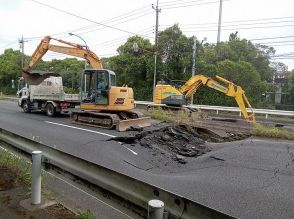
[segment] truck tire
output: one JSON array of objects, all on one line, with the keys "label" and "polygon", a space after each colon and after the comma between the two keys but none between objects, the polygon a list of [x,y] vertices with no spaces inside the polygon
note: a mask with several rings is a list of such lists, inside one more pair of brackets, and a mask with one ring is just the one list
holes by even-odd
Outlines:
[{"label": "truck tire", "polygon": [[22,104],[22,108],[25,113],[30,113],[31,112],[30,105],[29,101],[28,100],[24,100]]},{"label": "truck tire", "polygon": [[52,103],[48,103],[46,106],[46,115],[50,117],[54,117],[56,113],[56,110],[53,104]]}]

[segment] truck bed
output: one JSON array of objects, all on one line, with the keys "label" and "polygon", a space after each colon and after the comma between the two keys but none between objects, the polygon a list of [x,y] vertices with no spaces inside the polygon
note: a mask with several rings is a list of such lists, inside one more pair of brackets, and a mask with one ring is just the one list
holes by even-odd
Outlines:
[{"label": "truck bed", "polygon": [[36,100],[55,101],[73,102],[80,102],[80,95],[78,94],[68,94],[65,93],[61,94],[35,94],[30,96],[30,99],[31,101]]}]

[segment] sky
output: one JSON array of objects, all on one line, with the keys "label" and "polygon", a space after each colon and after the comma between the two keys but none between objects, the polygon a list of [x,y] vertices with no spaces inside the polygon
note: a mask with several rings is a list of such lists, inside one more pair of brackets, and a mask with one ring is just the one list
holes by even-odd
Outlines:
[{"label": "sky", "polygon": [[[0,55],[8,48],[19,49],[19,40],[23,36],[25,41],[24,48],[25,54],[31,55],[43,37],[47,35],[74,43],[85,44],[82,40],[75,36],[69,36],[69,32],[79,35],[99,57],[107,57],[115,55],[118,47],[126,42],[127,38],[134,35],[138,35],[148,39],[154,44],[155,10],[151,7],[156,5],[156,0],[109,0],[105,1],[89,0],[0,0]],[[259,43],[274,47],[276,51],[276,57],[272,57],[272,61],[279,61],[285,63],[290,70],[294,69],[294,0],[223,0],[221,41],[227,41],[230,33],[238,31],[240,37],[250,40],[254,43]],[[194,35],[200,40],[206,39],[210,43],[216,43],[217,37],[217,26],[219,14],[219,0],[159,0],[159,31],[178,23],[180,28],[186,36],[190,37]],[[45,60],[69,57],[58,53],[49,52],[44,56]]]}]

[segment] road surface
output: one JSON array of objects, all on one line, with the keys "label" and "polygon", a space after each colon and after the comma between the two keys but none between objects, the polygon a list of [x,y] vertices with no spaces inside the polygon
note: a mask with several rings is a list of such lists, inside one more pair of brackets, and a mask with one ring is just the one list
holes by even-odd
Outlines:
[{"label": "road surface", "polygon": [[239,218],[294,218],[294,141],[252,138],[236,142],[212,144],[213,151],[197,158],[189,158],[187,164],[180,164],[170,159],[163,154],[156,154],[150,149],[135,145],[123,145],[114,141],[107,141],[110,137],[123,135],[114,131],[94,128],[72,124],[68,117],[51,118],[39,113],[24,114],[15,102],[0,101],[0,127],[26,137],[71,154],[104,166],[138,179],[161,187],[215,209]]}]

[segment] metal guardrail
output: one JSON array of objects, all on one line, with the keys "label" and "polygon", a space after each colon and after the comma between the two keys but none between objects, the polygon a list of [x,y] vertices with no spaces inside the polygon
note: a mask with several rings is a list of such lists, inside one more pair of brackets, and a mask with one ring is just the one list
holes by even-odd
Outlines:
[{"label": "metal guardrail", "polygon": [[[240,117],[241,115],[241,110],[237,107],[231,107],[219,106],[201,105],[188,105],[183,107],[186,107],[198,109],[211,110],[216,111],[217,116],[219,113],[219,111],[238,112],[240,113]],[[294,111],[285,111],[279,110],[261,109],[253,109],[253,112],[256,114],[261,114],[265,115],[266,120],[267,119],[269,115],[274,115],[285,116],[294,117]],[[135,101],[135,104],[138,105],[149,105],[160,106],[165,104],[154,104],[153,102],[143,101]],[[250,109],[247,109],[248,112],[251,112]]]},{"label": "metal guardrail", "polygon": [[[221,111],[234,112],[239,112],[239,113],[242,117],[240,108],[236,107],[215,106],[214,106],[206,105],[188,105],[183,107],[186,107],[198,109],[211,110],[216,111],[217,116],[218,115],[220,110]],[[271,115],[285,116],[294,117],[294,111],[275,110],[265,109],[258,109],[254,108],[253,111],[256,114],[260,114],[265,115],[265,118],[268,119],[268,116]],[[135,104],[138,105],[153,105],[158,106],[163,105],[165,104],[154,104],[153,102],[145,101],[135,101]],[[9,100],[17,101],[18,99],[19,98],[7,96],[2,96],[4,99]],[[250,109],[247,109],[248,112],[251,112]],[[1,93],[0,95],[1,97]]]},{"label": "metal guardrail", "polygon": [[0,141],[4,142],[22,151],[30,154],[36,150],[41,150],[44,156],[44,161],[47,166],[50,165],[56,166],[64,170],[114,194],[132,203],[145,209],[147,209],[147,204],[149,200],[154,199],[162,200],[165,204],[165,210],[176,217],[189,219],[191,218],[212,219],[216,218],[221,219],[228,219],[235,218],[195,202],[179,195],[173,193],[166,190],[131,177],[122,174],[107,168],[69,154],[52,148],[45,145],[23,137],[3,129],[0,129]]}]

